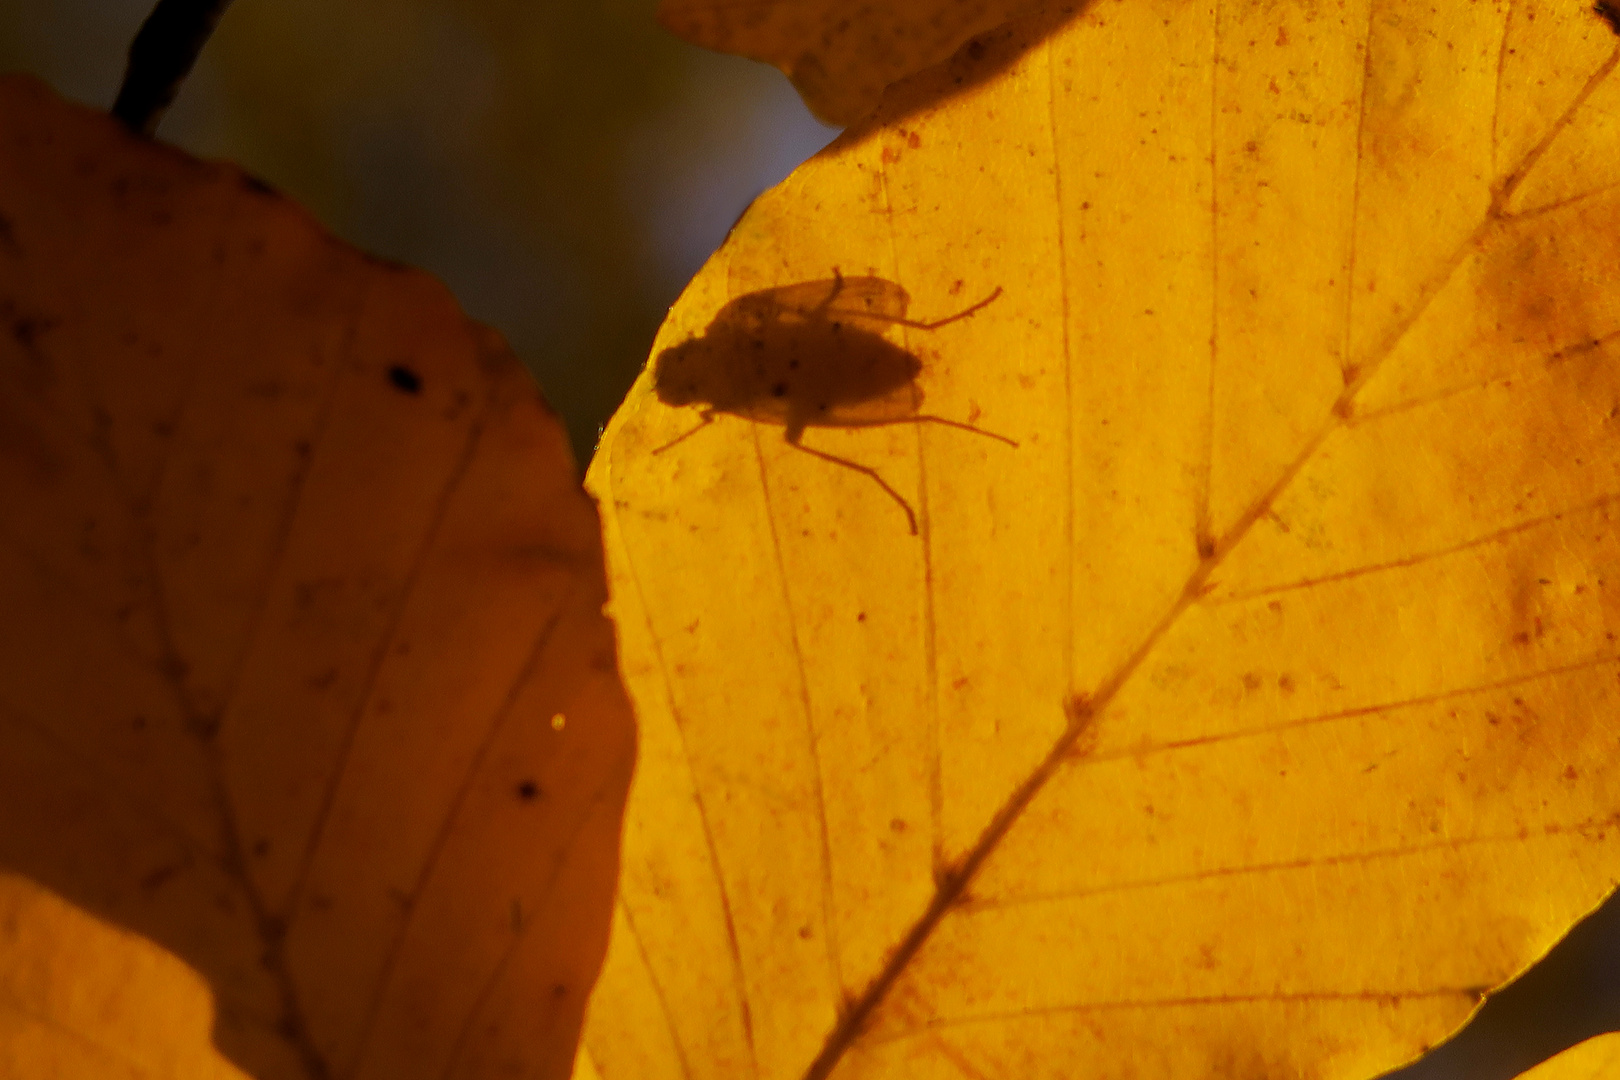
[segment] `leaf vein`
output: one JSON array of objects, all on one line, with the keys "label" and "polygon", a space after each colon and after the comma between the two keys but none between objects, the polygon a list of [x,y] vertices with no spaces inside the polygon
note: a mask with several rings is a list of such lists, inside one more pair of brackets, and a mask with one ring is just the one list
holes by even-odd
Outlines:
[{"label": "leaf vein", "polygon": [[820,848],[821,919],[835,1006],[842,1002],[844,989],[835,913],[831,847],[822,762],[812,706],[809,675],[798,627],[767,471],[765,465],[758,424],[751,425],[756,459],[759,467],[774,560],[784,608],[787,614],[787,626],[799,687],[799,695],[812,767],[813,790]]}]

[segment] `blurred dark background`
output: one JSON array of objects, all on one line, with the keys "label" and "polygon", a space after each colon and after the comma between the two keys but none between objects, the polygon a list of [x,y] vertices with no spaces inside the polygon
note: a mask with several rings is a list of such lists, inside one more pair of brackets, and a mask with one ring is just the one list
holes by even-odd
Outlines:
[{"label": "blurred dark background", "polygon": [[[582,469],[598,433],[641,366],[663,313],[754,195],[777,181],[836,134],[811,118],[784,77],[771,67],[690,47],[656,26],[652,0],[234,0],[157,136],[204,158],[231,158],[308,208],[337,235],[369,251],[425,268],[446,282],[470,314],[503,332],[566,419]],[[154,0],[47,0],[0,5],[0,70],[32,71],[69,98],[105,109],[116,95],[128,46]]]},{"label": "blurred dark background", "polygon": [[[233,159],[307,207],[336,234],[364,249],[425,268],[445,281],[472,315],[503,332],[564,416],[583,468],[603,424],[639,370],[664,312],[748,202],[836,134],[813,119],[775,69],[689,47],[656,27],[651,0],[235,0],[158,134],[198,156]],[[1550,957],[1492,1000],[1463,1035],[1389,1080],[1509,1080],[1538,1061],[1594,1033],[1620,1027],[1620,905],[1609,904],[1575,930]],[[115,97],[128,46],[153,0],[49,0],[0,5],[0,69],[34,72],[69,97],[105,109]]]}]

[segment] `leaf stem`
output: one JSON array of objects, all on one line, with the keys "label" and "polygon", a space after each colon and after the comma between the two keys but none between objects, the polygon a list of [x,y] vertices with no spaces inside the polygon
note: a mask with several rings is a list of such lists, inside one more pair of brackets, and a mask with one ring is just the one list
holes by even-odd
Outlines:
[{"label": "leaf stem", "polygon": [[128,66],[111,114],[133,132],[151,137],[231,0],[159,0],[130,45]]}]

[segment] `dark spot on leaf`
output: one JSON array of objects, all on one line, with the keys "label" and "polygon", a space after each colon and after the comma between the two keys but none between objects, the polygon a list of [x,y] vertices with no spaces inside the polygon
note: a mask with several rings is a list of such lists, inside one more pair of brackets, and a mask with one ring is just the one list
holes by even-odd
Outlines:
[{"label": "dark spot on leaf", "polygon": [[242,178],[244,187],[250,191],[261,195],[273,197],[278,194],[276,189],[263,179],[251,174],[244,174]]},{"label": "dark spot on leaf", "polygon": [[254,842],[252,849],[253,855],[261,858],[267,855],[270,849],[270,841],[266,838],[261,837]]},{"label": "dark spot on leaf", "polygon": [[551,993],[554,998],[561,998],[567,995],[568,989],[566,985],[560,983],[553,985]]},{"label": "dark spot on leaf", "polygon": [[968,44],[966,51],[968,58],[976,62],[983,59],[986,53],[985,45],[980,41],[974,40]]},{"label": "dark spot on leaf", "polygon": [[527,802],[536,799],[540,794],[540,790],[537,784],[532,780],[524,780],[517,786],[517,793],[520,799]]},{"label": "dark spot on leaf", "polygon": [[26,351],[32,352],[36,349],[39,336],[44,332],[53,328],[56,324],[54,320],[26,315],[15,318],[12,323],[12,334],[17,343]]},{"label": "dark spot on leaf", "polygon": [[413,395],[420,394],[422,387],[421,377],[412,369],[403,365],[393,365],[388,370],[387,374],[389,380],[394,387],[405,393]]}]

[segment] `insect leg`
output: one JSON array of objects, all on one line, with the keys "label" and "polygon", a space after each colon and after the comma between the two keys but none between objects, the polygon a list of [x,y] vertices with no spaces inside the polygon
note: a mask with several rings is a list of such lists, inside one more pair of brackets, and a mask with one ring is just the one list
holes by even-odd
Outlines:
[{"label": "insect leg", "polygon": [[674,439],[658,447],[650,453],[654,454],[660,454],[675,446],[712,423],[714,419],[714,414],[712,410],[704,410],[701,414],[701,422],[697,425]]},{"label": "insect leg", "polygon": [[875,469],[802,445],[796,439],[788,438],[788,444],[808,454],[845,467],[868,476],[887,494],[898,503],[906,515],[911,535],[917,535],[918,530],[915,515],[907,500],[885,481]]},{"label": "insect leg", "polygon": [[972,315],[990,304],[1002,294],[1002,288],[998,286],[994,291],[983,299],[952,315],[929,322],[913,320],[898,316],[892,316],[868,312],[861,313],[863,318],[924,330],[934,330]]},{"label": "insect leg", "polygon": [[976,427],[966,423],[928,414],[920,414],[911,416],[888,419],[842,421],[836,426],[850,428],[861,428],[913,423],[934,423],[974,433],[995,439],[1015,448],[1020,445],[1017,441],[1003,435]]},{"label": "insect leg", "polygon": [[836,299],[842,292],[844,288],[844,278],[839,268],[835,266],[833,270],[834,278],[834,286],[827,296],[814,308],[813,317],[823,317]]}]

